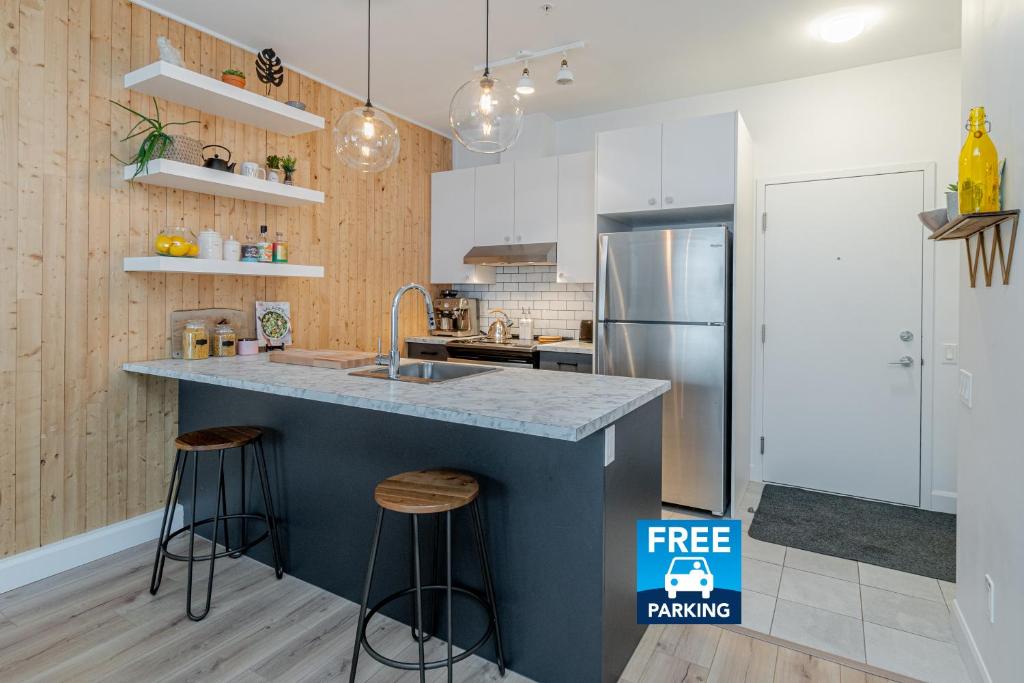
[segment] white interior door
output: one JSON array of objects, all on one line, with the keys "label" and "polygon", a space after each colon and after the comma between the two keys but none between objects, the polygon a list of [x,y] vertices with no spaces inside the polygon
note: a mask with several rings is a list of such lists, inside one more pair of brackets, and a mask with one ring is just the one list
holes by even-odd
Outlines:
[{"label": "white interior door", "polygon": [[763,421],[765,481],[911,505],[919,505],[921,440],[923,230],[916,216],[924,207],[924,172],[904,172],[768,185],[765,190],[764,276]]}]

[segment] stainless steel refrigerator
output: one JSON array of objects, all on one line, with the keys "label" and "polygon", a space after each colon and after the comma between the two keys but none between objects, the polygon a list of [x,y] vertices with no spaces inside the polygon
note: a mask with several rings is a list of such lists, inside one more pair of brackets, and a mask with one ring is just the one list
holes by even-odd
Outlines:
[{"label": "stainless steel refrigerator", "polygon": [[599,239],[596,364],[598,374],[671,380],[673,389],[663,397],[662,501],[724,514],[728,505],[729,364],[730,234],[726,226],[715,226],[602,234]]}]

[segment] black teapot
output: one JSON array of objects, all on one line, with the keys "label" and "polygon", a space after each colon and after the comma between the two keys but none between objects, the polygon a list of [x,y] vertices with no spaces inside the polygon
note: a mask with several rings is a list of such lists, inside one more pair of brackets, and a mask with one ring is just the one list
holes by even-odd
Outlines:
[{"label": "black teapot", "polygon": [[230,163],[231,151],[227,148],[221,145],[207,145],[203,147],[204,152],[206,148],[219,148],[227,152],[227,160],[221,158],[215,153],[213,157],[209,158],[203,157],[203,166],[211,169],[233,173],[236,165],[235,163]]}]

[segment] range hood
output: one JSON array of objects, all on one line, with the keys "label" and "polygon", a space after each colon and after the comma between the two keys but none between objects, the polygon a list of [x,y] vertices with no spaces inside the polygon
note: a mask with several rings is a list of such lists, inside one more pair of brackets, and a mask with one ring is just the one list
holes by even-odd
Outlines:
[{"label": "range hood", "polygon": [[556,265],[557,243],[533,243],[531,244],[519,244],[484,246],[476,246],[469,250],[464,257],[464,264],[471,265],[497,266],[526,265]]}]

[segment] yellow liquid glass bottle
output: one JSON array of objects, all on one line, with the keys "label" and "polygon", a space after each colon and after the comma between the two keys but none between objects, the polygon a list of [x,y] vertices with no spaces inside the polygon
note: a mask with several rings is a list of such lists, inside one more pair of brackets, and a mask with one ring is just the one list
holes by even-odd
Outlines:
[{"label": "yellow liquid glass bottle", "polygon": [[988,133],[984,107],[974,107],[970,111],[967,127],[968,134],[960,153],[958,173],[958,194],[959,210],[961,214],[999,211],[999,167],[997,150]]}]

